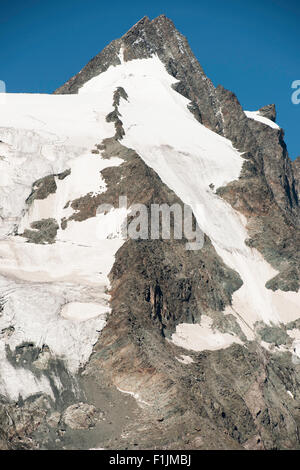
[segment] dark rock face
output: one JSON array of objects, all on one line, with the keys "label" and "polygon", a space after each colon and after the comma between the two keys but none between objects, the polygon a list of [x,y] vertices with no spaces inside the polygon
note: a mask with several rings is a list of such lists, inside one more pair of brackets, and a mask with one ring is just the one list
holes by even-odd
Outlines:
[{"label": "dark rock face", "polygon": [[[193,323],[201,318],[201,313],[208,310],[221,311],[231,302],[232,293],[243,285],[239,275],[225,265],[217,254],[208,237],[205,236],[204,247],[200,250],[192,251],[186,250],[187,239],[177,240],[172,237],[170,240],[163,240],[160,233],[159,240],[136,240],[129,239],[119,250],[111,274],[114,283],[126,289],[128,297],[133,296],[133,302],[140,302],[140,310],[152,318],[164,335],[174,332],[176,325],[184,321]],[[103,203],[118,207],[119,197],[126,194],[128,207],[137,203],[146,205],[150,214],[151,204],[161,204],[166,203],[170,206],[176,203],[183,206],[182,201],[163,183],[155,172],[146,165],[136,152],[122,145],[119,141],[121,137],[118,132],[119,116],[118,105],[121,99],[127,99],[126,90],[116,89],[113,99],[116,133],[113,138],[106,139],[98,146],[102,151],[103,158],[118,157],[125,161],[121,166],[105,168],[101,173],[107,183],[107,190],[103,193],[95,196],[90,194],[69,203],[75,211],[65,223],[69,220],[81,221],[96,215],[97,208]]]},{"label": "dark rock face", "polygon": [[[52,218],[47,219],[43,219],[32,222],[30,227],[34,230],[26,229],[20,235],[26,238],[30,243],[45,244],[54,243],[56,238],[57,232],[59,228],[58,222]],[[56,178],[61,181],[71,174],[70,168],[61,173],[48,175],[38,180],[33,183],[31,193],[26,200],[26,204],[29,206],[36,200],[42,200],[47,198],[51,194],[55,194],[57,189]]]},{"label": "dark rock face", "polygon": [[294,175],[293,166],[287,153],[283,138],[283,131],[275,129],[246,117],[235,95],[221,87],[217,87],[217,92],[224,120],[224,135],[231,140],[234,146],[244,153],[245,162],[239,180],[232,182],[224,188],[218,188],[217,193],[224,198],[237,210],[243,213],[248,218],[248,230],[250,237],[247,244],[258,249],[272,266],[280,271],[279,275],[267,284],[267,288],[298,291],[299,287],[300,264],[297,247],[299,243],[299,206],[297,185]]},{"label": "dark rock face", "polygon": [[40,200],[45,199],[47,198],[49,194],[52,194],[56,192],[57,186],[56,184],[54,175],[49,175],[45,177],[38,180],[33,184],[31,193],[25,202],[29,205],[36,199]]},{"label": "dark rock face", "polygon": [[116,129],[115,136],[116,140],[120,140],[124,137],[125,133],[125,132],[123,128],[123,124],[120,118],[120,114],[118,108],[120,101],[121,98],[127,100],[128,97],[126,92],[122,87],[118,87],[114,93],[113,99],[113,103],[114,111],[113,111],[106,116],[106,121],[109,122],[114,122],[115,128]]},{"label": "dark rock face", "polygon": [[[61,362],[56,363],[51,357],[45,365],[41,356],[48,352],[45,348],[41,350],[32,344],[23,344],[14,351],[7,351],[7,358],[14,367],[25,367],[39,377],[44,374],[50,379],[55,397],[54,404],[44,395],[23,402],[19,409],[14,403],[4,402],[0,407],[0,418],[3,440],[0,445],[9,449],[62,448],[90,448],[94,443],[99,447],[99,439],[106,448],[124,448],[128,446],[153,447],[155,440],[157,445],[186,447],[178,430],[178,420],[185,416],[183,430],[187,431],[192,422],[195,429],[201,420],[208,436],[212,436],[213,428],[208,418],[201,419],[197,406],[191,414],[189,408],[194,397],[173,400],[175,391],[185,396],[190,384],[185,370],[179,362],[175,366],[178,375],[173,382],[170,375],[156,369],[159,358],[166,356],[163,363],[169,367],[178,349],[165,341],[180,322],[193,322],[200,319],[202,313],[214,311],[216,316],[231,302],[231,294],[243,284],[238,275],[224,264],[217,254],[210,241],[206,237],[204,248],[196,252],[185,250],[186,240],[128,240],[117,253],[116,260],[111,274],[113,302],[113,313],[104,335],[95,346],[93,354],[81,377],[76,378],[76,384],[68,383],[70,379]],[[134,151],[121,145],[116,136],[101,143],[105,159],[116,155],[125,161],[122,165],[101,170],[107,185],[107,192],[94,197],[88,195],[71,203],[72,207],[77,209],[76,220],[83,220],[94,216],[99,203],[118,205],[118,197],[126,191],[130,205],[136,202],[147,204],[167,202],[171,205],[176,202],[182,204],[176,195],[164,185],[154,171],[150,169]],[[132,381],[138,377],[134,374],[141,374],[140,386],[144,387],[144,380],[154,380],[150,390],[158,396],[158,405],[149,412],[138,413],[128,422],[124,415],[123,396],[119,396],[116,403],[117,412],[115,417],[106,403],[105,416],[114,427],[107,432],[99,407],[99,397],[104,389],[106,402],[115,401],[114,393],[111,389],[112,384],[126,390],[127,385],[132,390]],[[56,389],[52,377],[54,371],[63,384],[63,393]],[[136,430],[142,425],[148,427],[147,436],[141,441]],[[229,437],[222,441],[220,432],[221,447],[236,446],[235,440]],[[122,431],[130,436],[127,441],[120,434],[120,417],[124,420]],[[6,413],[13,417],[16,427],[11,428],[6,418]],[[149,346],[152,356],[140,362],[141,356],[146,354]],[[164,435],[153,436],[157,427],[163,429]],[[234,318],[231,327],[242,335]],[[110,351],[106,342],[108,335],[114,351]],[[78,391],[77,396],[66,395],[68,390]],[[209,438],[202,440],[204,446],[208,445]],[[107,370],[106,360],[113,361]],[[197,433],[194,429],[192,435],[196,439]],[[134,185],[132,179],[135,174]]]},{"label": "dark rock face", "polygon": [[293,171],[294,173],[296,190],[299,198],[300,192],[300,156],[298,156],[292,163],[293,167]]},{"label": "dark rock face", "polygon": [[[247,343],[247,349],[238,345],[220,351],[197,353],[188,351],[193,362],[187,366],[175,360],[174,356],[188,352],[165,340],[179,321],[192,322],[198,319],[200,313],[207,313],[215,317],[214,325],[222,330],[225,315],[217,315],[224,304],[230,302],[230,293],[240,285],[239,278],[221,263],[207,238],[204,249],[192,254],[183,249],[183,244],[177,240],[148,242],[128,240],[117,253],[116,260],[110,275],[112,287],[112,312],[97,344],[85,372],[86,377],[96,381],[102,371],[102,380],[111,382],[121,389],[133,391],[145,405],[140,413],[123,429],[125,437],[107,441],[106,448],[154,448],[245,449],[299,448],[298,432],[299,420],[293,399],[287,400],[286,388],[298,397],[299,367],[291,367],[290,354],[278,355],[275,359],[255,342]],[[117,204],[116,181],[128,190],[132,174],[136,176],[134,185],[130,184],[129,197],[131,205],[137,198],[144,203],[166,201],[173,203],[177,198],[141,160],[135,152],[123,146],[115,139],[108,139],[103,142],[104,156],[108,158],[112,155],[124,158],[124,163],[120,167],[103,170],[108,189],[97,203]],[[266,341],[282,343],[287,338],[280,328],[259,332]],[[85,204],[80,207],[81,217],[92,215]],[[230,331],[237,327],[234,319]],[[143,427],[143,436],[137,430]]]},{"label": "dark rock face", "polygon": [[245,152],[247,157],[256,168],[257,174],[263,179],[266,190],[270,190],[273,198],[276,203],[286,216],[295,224],[299,223],[299,204],[292,164],[289,158],[283,138],[284,132],[280,129],[274,129],[266,125],[246,117],[239,102],[233,93],[219,86],[216,90],[224,120],[224,136],[231,140],[234,146],[242,152]]},{"label": "dark rock face", "polygon": [[60,181],[70,175],[70,169],[69,169],[59,174],[53,175],[49,175],[34,182],[32,186],[32,190],[29,196],[26,201],[29,206],[35,199],[40,200],[46,199],[49,195],[55,193],[57,189],[57,186],[55,180],[56,176]]},{"label": "dark rock face", "polygon": [[[298,399],[299,366],[291,366],[289,355],[273,357],[254,343],[248,343],[247,349],[236,344],[224,350],[198,353],[188,351],[194,362],[187,366],[173,361],[175,356],[179,351],[171,343],[167,343],[152,327],[150,318],[146,319],[136,303],[131,299],[126,300],[126,292],[119,288],[113,295],[113,311],[89,365],[88,373],[95,377],[99,368],[120,388],[132,390],[151,406],[145,407],[135,423],[131,423],[126,431],[127,437],[116,444],[122,448],[153,448],[174,449],[179,448],[190,449],[194,448],[207,449],[286,449],[299,448],[298,432],[299,414],[296,408]],[[137,429],[140,425],[143,429],[143,436],[139,435]],[[294,399],[290,398],[286,391],[293,393]],[[107,446],[117,445],[112,442]]]},{"label": "dark rock face", "polygon": [[[132,301],[140,304],[140,311],[151,318],[158,326],[164,335],[174,331],[174,327],[180,322],[194,322],[200,319],[202,313],[210,309],[216,311],[223,310],[226,304],[231,303],[231,294],[243,284],[238,274],[224,265],[215,251],[209,239],[205,237],[204,247],[197,251],[189,251],[185,249],[186,240],[134,240],[130,239],[119,250],[111,274],[114,285],[127,292],[128,300],[132,297]],[[126,193],[128,198],[128,204],[143,203],[150,209],[151,204],[161,204],[166,202],[171,206],[175,203],[183,204],[174,193],[165,186],[153,170],[149,169],[135,152],[113,141],[105,141],[105,155],[118,155],[125,159],[125,163],[118,168],[112,168],[101,171],[108,185],[108,190],[100,197],[98,202],[114,204],[118,201],[118,196]],[[116,177],[120,178],[117,194],[115,182]],[[134,173],[136,183],[131,182]]]},{"label": "dark rock face", "polygon": [[52,218],[48,219],[42,219],[38,221],[31,223],[31,228],[34,230],[25,229],[22,236],[26,238],[29,242],[39,244],[45,244],[54,243],[57,233],[59,227],[55,219]]}]

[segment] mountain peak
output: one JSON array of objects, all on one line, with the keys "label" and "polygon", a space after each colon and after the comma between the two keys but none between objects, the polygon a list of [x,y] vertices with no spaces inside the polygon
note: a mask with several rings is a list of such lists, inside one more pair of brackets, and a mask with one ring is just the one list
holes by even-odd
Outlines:
[{"label": "mountain peak", "polygon": [[297,223],[300,189],[300,160],[289,161],[281,128],[262,116],[272,118],[275,112],[273,104],[252,112],[244,111],[235,95],[221,86],[214,88],[190,49],[187,41],[164,14],[152,20],[145,16],[120,38],[113,41],[56,93],[71,93],[69,97],[38,94],[7,94],[0,117],[0,449],[159,449],[249,449],[300,448],[297,426],[299,422],[300,306],[300,232]]},{"label": "mountain peak", "polygon": [[137,29],[139,29],[145,25],[146,24],[150,22],[150,20],[148,16],[145,16],[143,17],[129,29],[127,33],[124,34],[126,34],[130,31]]},{"label": "mountain peak", "polygon": [[191,101],[190,108],[196,118],[207,127],[219,133],[222,131],[222,120],[218,112],[217,105],[214,95],[214,86],[205,74],[201,66],[191,50],[187,40],[177,29],[172,21],[163,14],[151,20],[146,15],[128,30],[121,38],[114,40],[89,62],[82,70],[54,92],[56,94],[75,94],[89,80],[105,72],[111,66],[117,66],[121,64],[120,54],[122,50],[123,61],[127,62],[133,60],[150,58],[155,55],[160,59],[169,74],[177,80],[174,89]]},{"label": "mountain peak", "polygon": [[150,31],[153,38],[157,35],[157,39],[162,37],[169,33],[174,33],[180,34],[176,28],[172,20],[167,17],[163,14],[162,14],[152,20],[151,21],[147,15],[142,18],[135,24],[120,38],[125,40],[132,35],[142,35],[142,37],[145,32],[149,33]]},{"label": "mountain peak", "polygon": [[[92,59],[88,63],[79,73],[73,77],[64,85],[56,90],[54,94],[62,94],[77,93],[79,88],[87,81],[97,75],[106,71],[111,66],[119,65],[121,63],[120,58],[120,52],[122,48],[125,63],[130,60],[150,58],[152,55],[157,54],[161,61],[168,67],[170,60],[175,61],[186,54],[193,63],[197,63],[203,74],[203,72],[192,52],[185,37],[177,30],[172,20],[171,20],[163,14],[151,20],[146,16],[143,17],[126,32],[121,38],[114,40]],[[174,67],[168,70],[174,76]]]},{"label": "mountain peak", "polygon": [[161,15],[151,21],[147,16],[144,17],[137,23],[126,33],[121,38],[121,42],[124,48],[124,61],[143,58],[149,58],[152,54],[157,54],[162,61],[162,55],[174,58],[178,53],[183,54],[187,52],[191,53],[186,40],[176,28],[173,22],[164,15]]}]

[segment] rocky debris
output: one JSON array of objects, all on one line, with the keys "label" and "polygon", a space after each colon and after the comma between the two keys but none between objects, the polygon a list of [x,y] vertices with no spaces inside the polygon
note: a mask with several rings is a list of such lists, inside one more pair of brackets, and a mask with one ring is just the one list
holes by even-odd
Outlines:
[{"label": "rocky debris", "polygon": [[[84,402],[74,398],[70,400],[65,391],[61,391],[63,399],[54,402],[45,395],[32,396],[25,400],[20,400],[16,403],[9,402],[1,398],[0,403],[0,449],[7,450],[28,449],[87,449],[99,447],[99,442],[103,443],[102,447],[106,448],[106,444],[111,441],[115,442],[117,437],[122,435],[122,430],[128,423],[130,419],[135,420],[135,411],[137,407],[134,398],[129,397],[128,399],[107,381],[106,385],[98,370],[97,379],[101,380],[101,385],[98,386],[96,380],[90,381],[88,377],[81,377],[80,387],[88,394],[95,405],[88,405],[85,398],[81,397]],[[68,416],[71,426],[63,421],[63,416]],[[69,405],[75,405],[73,411]],[[79,409],[77,414],[75,408]]]},{"label": "rocky debris", "polygon": [[64,412],[62,418],[66,425],[73,429],[87,429],[91,427],[95,426],[96,422],[102,417],[102,413],[98,411],[94,406],[86,403],[77,403],[79,404],[74,404],[68,407]]},{"label": "rocky debris", "polygon": [[5,340],[4,341],[10,337],[14,333],[15,329],[13,326],[8,326],[10,327],[5,328],[0,331],[0,336],[1,340]]},{"label": "rocky debris", "polygon": [[55,428],[59,425],[61,418],[61,414],[58,412],[53,412],[46,418],[47,424],[51,427]]},{"label": "rocky debris", "polygon": [[49,381],[56,407],[64,407],[73,403],[74,401],[82,398],[82,394],[78,386],[78,377],[70,373],[65,364],[63,358],[54,357],[46,343],[40,347],[31,342],[25,342],[12,349],[6,344],[6,357],[8,361],[14,368],[28,370],[38,379],[44,376]]},{"label": "rocky debris", "polygon": [[278,326],[269,326],[262,323],[256,325],[256,330],[261,338],[261,340],[267,343],[272,343],[276,346],[285,345],[291,345],[292,341],[286,332],[286,329],[284,325]]},{"label": "rocky debris", "polygon": [[[130,310],[120,307],[112,313],[103,335],[95,347],[94,352],[85,371],[84,380],[117,385],[121,389],[136,393],[141,399],[138,413],[123,422],[119,433],[109,431],[111,424],[101,416],[95,420],[95,405],[79,402],[56,412],[43,397],[28,401],[20,407],[13,404],[0,406],[2,437],[1,445],[7,448],[75,448],[77,440],[74,431],[84,433],[79,435],[78,448],[99,447],[125,449],[243,449],[295,449],[299,448],[298,430],[300,417],[297,408],[300,378],[298,366],[292,365],[289,353],[272,355],[254,343],[248,343],[247,348],[235,344],[224,350],[192,353],[193,361],[187,365],[173,360],[180,350],[171,343],[165,341],[142,316],[133,317],[136,308]],[[112,397],[115,406],[124,407],[125,394],[117,392],[111,388],[107,388],[104,394],[106,407]],[[99,401],[101,395],[97,388],[93,397]],[[118,404],[115,403],[114,393],[119,393]],[[11,426],[10,418],[14,420],[16,428]],[[293,395],[294,399],[289,398],[288,391]],[[103,426],[107,431],[101,432]]]},{"label": "rocky debris", "polygon": [[290,265],[287,269],[283,269],[280,273],[266,283],[266,287],[271,290],[275,291],[279,289],[283,291],[291,291],[298,292],[300,284],[299,259],[298,255],[296,255],[295,259],[290,261]]},{"label": "rocky debris", "polygon": [[42,370],[47,370],[49,366],[49,362],[51,361],[52,357],[50,351],[48,350],[43,349],[41,352],[39,352],[37,359],[32,362],[32,365],[36,368]]},{"label": "rocky debris", "polygon": [[[120,389],[133,391],[141,402],[142,415],[134,422],[130,422],[122,439],[111,443],[105,448],[136,448],[145,449],[150,448],[171,449],[177,447],[183,449],[195,448],[194,439],[201,437],[201,449],[244,448],[262,448],[266,449],[299,448],[300,443],[298,437],[299,415],[297,409],[299,374],[299,366],[292,366],[289,353],[272,355],[255,343],[248,343],[246,348],[236,344],[224,350],[192,353],[193,362],[186,365],[174,360],[174,354],[178,353],[178,348],[163,339],[137,310],[133,301],[130,306],[124,306],[125,293],[116,291],[113,302],[113,310],[89,364],[88,373],[97,375],[97,370],[102,369]],[[296,395],[295,402],[288,399],[287,390]]]},{"label": "rocky debris", "polygon": [[42,395],[38,396],[32,397],[24,402],[18,404],[14,403],[0,402],[0,421],[1,425],[0,438],[0,449],[29,450],[39,449],[40,445],[33,437],[34,432],[38,430],[41,424],[46,418],[48,410],[51,406],[48,397]]},{"label": "rocky debris", "polygon": [[213,320],[212,325],[212,329],[215,329],[222,333],[226,333],[230,332],[235,334],[243,343],[248,341],[241,328],[237,322],[235,317],[231,314],[224,315],[224,313],[219,311],[209,311],[209,315]]}]

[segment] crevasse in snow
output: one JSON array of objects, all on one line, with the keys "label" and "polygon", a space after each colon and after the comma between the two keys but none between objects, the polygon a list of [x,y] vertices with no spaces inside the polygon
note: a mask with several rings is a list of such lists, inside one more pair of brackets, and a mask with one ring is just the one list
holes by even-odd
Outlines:
[{"label": "crevasse in snow", "polygon": [[[104,168],[121,164],[122,160],[118,158],[106,159],[91,153],[91,149],[104,138],[114,135],[114,125],[106,122],[105,117],[112,109],[112,95],[105,93],[99,98],[89,95],[82,96],[28,95],[8,95],[0,110],[0,202],[0,297],[4,303],[0,318],[0,394],[15,400],[20,394],[24,398],[31,394],[43,391],[49,395],[53,394],[48,378],[43,374],[39,380],[30,370],[13,367],[8,361],[6,355],[7,346],[12,351],[24,342],[30,342],[39,347],[47,344],[52,354],[64,360],[69,370],[74,373],[86,363],[109,313],[108,276],[114,261],[115,253],[125,240],[118,239],[113,222],[117,219],[122,220],[125,216],[124,211],[118,210],[79,222],[71,221],[65,230],[59,229],[56,243],[48,245],[35,245],[18,236],[11,236],[17,226],[19,234],[33,222],[45,218],[55,218],[60,226],[61,218],[70,216],[73,210],[65,207],[67,202],[90,193],[101,193],[107,189],[100,172]],[[33,182],[47,175],[61,172],[71,168],[71,174],[63,180],[56,179],[57,191],[42,200],[34,200],[29,209],[24,202],[30,193]],[[99,226],[110,228],[106,232],[99,234]]]}]

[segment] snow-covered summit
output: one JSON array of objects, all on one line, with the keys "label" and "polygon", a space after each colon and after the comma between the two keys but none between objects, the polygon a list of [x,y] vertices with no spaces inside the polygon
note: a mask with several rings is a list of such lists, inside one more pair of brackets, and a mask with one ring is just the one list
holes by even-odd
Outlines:
[{"label": "snow-covered summit", "polygon": [[[300,361],[298,262],[291,255],[296,232],[293,216],[297,209],[297,196],[292,172],[278,125],[258,112],[244,112],[234,95],[223,89],[215,89],[192,53],[186,40],[164,15],[152,20],[145,16],[123,36],[109,45],[80,72],[52,95],[8,94],[0,110],[0,394],[8,404],[41,395],[48,399],[47,422],[51,410],[59,408],[58,430],[68,407],[82,399],[93,400],[98,384],[107,379],[110,398],[112,387],[131,396],[160,423],[164,403],[169,403],[175,414],[187,405],[178,396],[178,390],[186,390],[189,407],[198,400],[193,390],[217,394],[216,378],[197,378],[206,357],[210,357],[218,375],[223,374],[222,356],[234,364],[245,357],[230,384],[245,409],[235,418],[260,415],[252,403],[252,383],[248,382],[248,364],[258,364],[254,379],[255,390],[261,390],[269,354],[282,354],[289,363]],[[185,252],[180,241],[122,239],[119,229],[128,214],[127,209],[117,207],[118,196],[128,196],[137,204],[166,203],[175,200],[190,206],[198,224],[206,236],[202,253]],[[92,384],[86,396],[80,381],[87,375]],[[114,208],[97,212],[101,202],[112,204]],[[253,120],[261,121],[279,132],[254,124]],[[249,441],[261,429],[253,424]],[[214,409],[219,409],[218,398],[213,397]],[[279,403],[270,399],[273,411]],[[267,406],[262,395],[260,408]],[[191,374],[186,369],[200,366]],[[226,369],[222,381],[228,380]],[[194,375],[197,383],[190,387]],[[186,349],[193,357],[183,355]],[[181,362],[177,357],[190,358]]]}]

